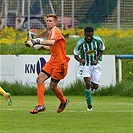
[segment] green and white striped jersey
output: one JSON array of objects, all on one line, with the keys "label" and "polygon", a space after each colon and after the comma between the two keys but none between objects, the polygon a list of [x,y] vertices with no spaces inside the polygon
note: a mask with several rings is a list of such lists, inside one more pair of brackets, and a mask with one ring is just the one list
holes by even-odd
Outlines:
[{"label": "green and white striped jersey", "polygon": [[[87,43],[85,40],[85,38],[81,38],[77,43],[75,48],[74,49],[74,55],[79,55],[81,59],[85,59],[86,61],[86,65],[85,63],[84,66],[87,66],[91,65],[94,60],[96,59],[99,52],[100,51],[104,51],[105,49],[104,43],[100,37],[96,35],[93,35],[93,38],[91,43]],[[101,56],[98,62],[99,64],[102,60],[102,56]],[[80,64],[82,67],[83,65],[82,63],[81,63]]]}]

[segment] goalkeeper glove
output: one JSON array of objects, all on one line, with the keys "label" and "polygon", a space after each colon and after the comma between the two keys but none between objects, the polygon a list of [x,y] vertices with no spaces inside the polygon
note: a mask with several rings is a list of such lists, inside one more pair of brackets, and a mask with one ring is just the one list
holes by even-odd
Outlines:
[{"label": "goalkeeper glove", "polygon": [[31,39],[34,39],[34,36],[36,36],[36,34],[32,32],[28,31],[27,37]]},{"label": "goalkeeper glove", "polygon": [[31,41],[33,44],[34,45],[40,44],[40,40],[38,39],[31,39]]}]

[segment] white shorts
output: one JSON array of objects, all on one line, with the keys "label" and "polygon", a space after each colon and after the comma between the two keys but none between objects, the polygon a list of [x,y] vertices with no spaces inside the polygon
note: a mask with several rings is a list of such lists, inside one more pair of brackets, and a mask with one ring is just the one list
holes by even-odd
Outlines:
[{"label": "white shorts", "polygon": [[99,84],[100,80],[101,72],[101,65],[99,64],[95,65],[89,66],[79,66],[78,76],[85,77],[90,77],[92,82],[96,84]]}]

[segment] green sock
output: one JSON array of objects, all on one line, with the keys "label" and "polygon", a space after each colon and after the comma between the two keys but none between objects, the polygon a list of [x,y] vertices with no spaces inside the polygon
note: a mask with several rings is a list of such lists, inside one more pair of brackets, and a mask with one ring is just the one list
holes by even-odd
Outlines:
[{"label": "green sock", "polygon": [[87,105],[91,105],[91,90],[86,90],[85,88],[85,94]]}]

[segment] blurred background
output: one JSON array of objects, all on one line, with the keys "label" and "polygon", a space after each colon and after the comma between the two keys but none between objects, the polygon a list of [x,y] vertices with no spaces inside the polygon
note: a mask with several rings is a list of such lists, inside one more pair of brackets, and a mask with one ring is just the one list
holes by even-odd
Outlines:
[{"label": "blurred background", "polygon": [[44,29],[46,26],[45,18],[47,14],[52,13],[53,13],[57,14],[58,18],[58,25],[62,30],[75,27],[82,28],[89,25],[93,26],[95,28],[103,27],[111,29],[117,29],[121,28],[126,29],[133,28],[133,0],[81,0],[29,0],[0,0],[0,29],[1,29],[5,26],[10,26],[16,29],[20,29],[20,30],[33,28],[40,29]]}]

